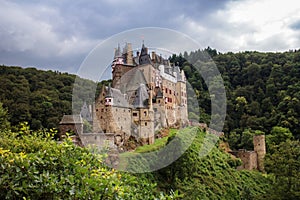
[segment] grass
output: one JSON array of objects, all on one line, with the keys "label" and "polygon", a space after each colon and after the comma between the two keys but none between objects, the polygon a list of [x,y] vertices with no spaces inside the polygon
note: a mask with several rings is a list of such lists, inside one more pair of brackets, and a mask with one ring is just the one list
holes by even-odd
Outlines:
[{"label": "grass", "polygon": [[157,139],[156,138],[154,144],[141,146],[137,147],[137,149],[133,152],[136,153],[142,153],[154,151],[158,150],[166,144],[168,140],[168,138],[176,134],[178,130],[176,129],[170,129],[169,135],[165,137]]}]

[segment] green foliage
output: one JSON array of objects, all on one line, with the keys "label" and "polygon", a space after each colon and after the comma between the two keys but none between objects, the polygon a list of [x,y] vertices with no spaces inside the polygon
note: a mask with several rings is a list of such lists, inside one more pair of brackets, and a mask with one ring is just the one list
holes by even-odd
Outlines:
[{"label": "green foliage", "polygon": [[155,139],[154,144],[141,146],[137,147],[137,150],[136,148],[135,153],[142,153],[149,152],[153,151],[158,150],[163,147],[164,147],[166,143],[167,143],[169,138],[174,136],[176,134],[177,130],[175,129],[170,129],[170,132],[168,136],[166,137],[161,138],[157,139]]},{"label": "green foliage", "polygon": [[[203,146],[203,142],[213,135],[208,135],[199,131],[197,136],[187,151],[177,160],[169,166],[160,170],[154,174],[159,181],[159,186],[167,190],[172,189],[179,190],[180,194],[184,194],[183,199],[253,199],[258,198],[264,195],[269,187],[270,180],[268,178],[257,172],[249,171],[237,171],[236,166],[240,164],[240,160],[232,158],[229,154],[223,152],[216,147],[213,147],[211,151],[205,156],[201,156],[200,151],[206,151],[207,146]],[[212,137],[208,140],[214,141]]]},{"label": "green foliage", "polygon": [[84,133],[88,133],[92,132],[92,126],[88,121],[84,119],[83,122],[83,131]]},{"label": "green foliage", "polygon": [[228,141],[232,149],[242,149],[253,150],[253,137],[256,135],[264,135],[264,132],[259,130],[246,129],[240,134],[235,133],[237,132],[231,132],[228,138]]},{"label": "green foliage", "polygon": [[[87,104],[91,104],[95,96],[99,93],[102,83],[97,84],[93,81],[82,79],[73,75],[56,71],[44,71],[33,68],[28,68],[0,66],[0,101],[7,110],[9,114],[9,120],[12,126],[16,126],[22,122],[27,121],[33,130],[57,128],[60,121],[63,115],[72,113],[72,97],[75,112],[79,113],[84,101],[87,101]],[[76,89],[76,93],[73,93],[73,89]],[[98,89],[96,92],[96,86]]]},{"label": "green foliage", "polygon": [[[220,150],[214,143],[217,139],[216,136],[199,131],[198,129],[189,127],[183,130],[191,134],[177,134],[168,138],[166,145],[173,144],[169,150],[162,153],[154,151],[159,159],[164,162],[169,159],[173,159],[176,154],[183,155],[170,165],[155,172],[144,174],[147,178],[156,181],[160,189],[166,192],[172,190],[178,191],[182,199],[253,199],[262,198],[268,189],[271,182],[270,178],[258,172],[252,171],[237,171],[236,167],[240,165],[241,161]],[[122,161],[127,164],[127,170],[129,166],[134,169],[150,169],[157,164],[151,160],[146,155],[133,153],[126,153],[126,160]],[[196,136],[191,145],[185,152],[184,149],[194,135]],[[203,146],[204,141],[207,141],[206,146]]]},{"label": "green foliage", "polygon": [[175,191],[169,195],[156,191],[156,184],[142,177],[138,177],[125,173],[118,172],[105,166],[102,161],[103,155],[93,154],[87,149],[74,146],[70,140],[58,143],[52,139],[55,132],[32,132],[28,134],[29,130],[25,123],[18,132],[0,131],[0,192],[0,199],[159,199],[175,199],[177,195]]},{"label": "green foliage", "polygon": [[3,108],[1,101],[0,103],[0,130],[8,129],[10,126],[10,122],[9,124],[7,110]]},{"label": "green foliage", "polygon": [[276,126],[274,127],[273,127],[270,134],[268,136],[267,134],[266,142],[268,147],[272,146],[273,145],[277,145],[281,143],[281,142],[285,142],[286,140],[294,138],[290,130],[287,128]]},{"label": "green foliage", "polygon": [[[173,62],[178,63],[185,72],[188,81],[196,92],[200,109],[200,121],[208,123],[210,122],[211,107],[210,96],[208,92],[208,87],[201,76],[204,72],[209,73],[209,67],[212,63],[204,52],[208,52],[221,73],[226,88],[227,104],[227,115],[223,132],[228,136],[232,133],[241,134],[245,129],[260,130],[267,134],[271,132],[273,126],[279,126],[290,129],[295,138],[300,138],[299,120],[300,118],[300,89],[300,72],[299,51],[292,51],[280,53],[241,52],[237,53],[219,53],[210,48],[203,50],[197,50],[189,53],[185,52],[183,57],[174,55],[169,59]],[[201,63],[201,75],[193,66],[197,61]]]},{"label": "green foliage", "polygon": [[274,174],[273,186],[267,196],[268,199],[300,199],[300,166],[300,144],[299,140],[291,141],[290,139],[285,141],[272,147],[273,151],[266,156],[265,161],[265,170],[270,173]]}]

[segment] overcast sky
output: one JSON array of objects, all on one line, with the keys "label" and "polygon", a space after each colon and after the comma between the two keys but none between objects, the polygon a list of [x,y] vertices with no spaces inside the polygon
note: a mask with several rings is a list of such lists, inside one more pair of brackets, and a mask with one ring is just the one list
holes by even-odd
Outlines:
[{"label": "overcast sky", "polygon": [[[168,28],[185,33],[197,41],[204,47],[210,46],[221,52],[253,50],[262,51],[283,51],[300,48],[300,3],[296,0],[242,0],[238,1],[222,0],[167,0],[163,1],[157,0],[57,0],[50,1],[25,0],[0,0],[0,64],[21,66],[26,67],[31,66],[43,69],[48,69],[64,71],[75,73],[89,52],[98,44],[111,36],[120,32],[135,28],[148,27],[157,27]],[[145,43],[150,42],[144,37]]]}]

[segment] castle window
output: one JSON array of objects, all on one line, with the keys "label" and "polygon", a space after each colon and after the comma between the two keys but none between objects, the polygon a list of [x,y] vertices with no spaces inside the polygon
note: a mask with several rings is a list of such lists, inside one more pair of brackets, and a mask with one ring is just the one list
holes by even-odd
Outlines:
[{"label": "castle window", "polygon": [[134,117],[137,117],[137,113],[135,111],[133,114]]},{"label": "castle window", "polygon": [[102,107],[101,112],[104,112],[104,109]]},{"label": "castle window", "polygon": [[158,100],[158,103],[160,103],[160,100]]},{"label": "castle window", "polygon": [[98,111],[98,109],[95,110]]},{"label": "castle window", "polygon": [[144,112],[144,116],[147,116],[147,112],[145,110]]},{"label": "castle window", "polygon": [[172,94],[172,92],[173,91],[169,90],[169,94]]},{"label": "castle window", "polygon": [[100,116],[100,120],[101,119],[104,117]]},{"label": "castle window", "polygon": [[132,111],[128,110],[129,113]]},{"label": "castle window", "polygon": [[125,112],[125,109],[122,111]]},{"label": "castle window", "polygon": [[111,102],[111,99],[108,99],[109,102]]},{"label": "castle window", "polygon": [[168,89],[166,87],[165,92],[166,93],[168,93]]},{"label": "castle window", "polygon": [[147,122],[145,122],[145,126],[147,126]]}]

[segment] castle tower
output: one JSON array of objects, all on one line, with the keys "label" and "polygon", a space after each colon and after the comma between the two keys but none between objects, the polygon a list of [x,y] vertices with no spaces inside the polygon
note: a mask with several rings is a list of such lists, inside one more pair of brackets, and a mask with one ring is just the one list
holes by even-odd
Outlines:
[{"label": "castle tower", "polygon": [[123,52],[126,56],[126,64],[129,65],[133,65],[133,54],[132,47],[131,43],[126,43],[124,50],[124,52]]},{"label": "castle tower", "polygon": [[105,97],[105,105],[108,106],[112,106],[113,104],[113,98],[111,90],[111,86],[109,84],[108,88],[107,93]]},{"label": "castle tower", "polygon": [[264,171],[264,158],[266,154],[265,136],[266,135],[255,135],[253,138],[254,151],[257,153],[257,166],[259,171]]}]

